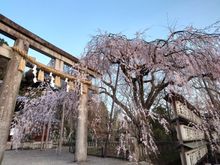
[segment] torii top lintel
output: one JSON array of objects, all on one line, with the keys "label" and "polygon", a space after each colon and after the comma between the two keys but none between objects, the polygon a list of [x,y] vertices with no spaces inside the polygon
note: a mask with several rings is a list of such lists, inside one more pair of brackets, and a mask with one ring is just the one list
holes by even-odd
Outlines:
[{"label": "torii top lintel", "polygon": [[[9,19],[1,14],[0,15],[0,33],[1,33],[15,40],[17,39],[21,39],[26,41],[29,43],[29,47],[50,57],[57,59],[59,59],[72,66],[72,65],[80,62],[78,58],[75,57],[63,50],[50,43],[33,33],[21,26]],[[97,76],[97,72],[90,68],[86,69],[80,68],[85,71],[86,70],[91,76],[95,77]]]}]

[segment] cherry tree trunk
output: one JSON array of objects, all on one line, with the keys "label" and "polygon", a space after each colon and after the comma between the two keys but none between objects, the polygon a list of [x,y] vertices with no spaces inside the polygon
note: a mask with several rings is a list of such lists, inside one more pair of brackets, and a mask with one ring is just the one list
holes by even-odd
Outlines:
[{"label": "cherry tree trunk", "polygon": [[[16,102],[17,94],[18,94],[21,81],[23,73],[19,71],[18,72],[18,68],[21,58],[18,54],[12,51],[12,58],[9,60],[6,73],[3,80],[3,83],[0,90],[0,141],[0,165],[2,162],[4,153],[8,137],[10,125],[15,106]],[[20,49],[27,52],[28,48],[28,43],[24,42],[23,40],[17,39],[15,43],[15,47],[16,46]]]},{"label": "cherry tree trunk", "polygon": [[114,107],[116,95],[117,87],[118,80],[120,68],[120,66],[118,63],[117,72],[116,79],[114,87],[115,91],[113,93],[112,104],[110,113],[110,117],[108,125],[109,125],[108,127],[106,139],[105,144],[104,151],[104,155],[102,156],[106,157],[107,155],[108,148],[108,144],[110,140],[110,137],[112,133],[113,116]]},{"label": "cherry tree trunk", "polygon": [[88,160],[87,159],[87,137],[88,113],[87,101],[88,99],[88,86],[84,84],[81,85],[83,85],[82,88],[80,102],[78,115],[77,124],[76,137],[75,154],[75,158],[74,156],[75,161],[79,162]]}]

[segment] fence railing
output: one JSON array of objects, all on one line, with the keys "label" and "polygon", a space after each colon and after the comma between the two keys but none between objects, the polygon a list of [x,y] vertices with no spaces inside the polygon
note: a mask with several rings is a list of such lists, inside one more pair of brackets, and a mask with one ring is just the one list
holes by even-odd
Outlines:
[{"label": "fence railing", "polygon": [[[88,143],[88,147],[87,149],[88,155],[98,156],[100,157],[104,157],[104,150],[105,142],[97,142],[97,143],[93,141],[89,141]],[[107,153],[106,157],[109,157],[123,159],[127,159],[128,157],[128,152],[127,155],[122,153],[118,154],[117,151],[117,147],[119,144],[120,143],[113,141],[115,142],[109,142],[108,147]],[[67,145],[69,146],[69,152],[74,153],[75,151],[75,141],[72,140],[71,139]]]}]

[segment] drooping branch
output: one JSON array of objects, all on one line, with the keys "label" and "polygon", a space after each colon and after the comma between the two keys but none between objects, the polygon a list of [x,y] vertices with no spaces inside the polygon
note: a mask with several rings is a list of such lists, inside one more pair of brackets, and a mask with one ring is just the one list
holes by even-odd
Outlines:
[{"label": "drooping branch", "polygon": [[[132,39],[125,38],[126,36],[119,34],[110,34],[106,33],[95,36],[93,38],[88,45],[85,59],[90,67],[93,67],[103,73],[103,75],[109,75],[109,79],[102,77],[103,84],[101,93],[105,94],[112,98],[113,98],[113,94],[116,94],[114,99],[116,104],[123,110],[128,118],[124,120],[127,124],[126,131],[128,136],[135,136],[140,143],[144,146],[147,151],[156,151],[150,119],[157,120],[165,129],[166,125],[166,121],[157,114],[151,111],[158,105],[164,105],[160,98],[164,91],[169,92],[173,91],[195,97],[192,101],[195,101],[196,92],[188,90],[192,87],[192,83],[194,79],[199,79],[203,77],[209,77],[213,81],[219,81],[220,71],[220,58],[220,31],[219,24],[214,25],[206,29],[196,29],[192,27],[188,27],[180,31],[171,31],[167,39],[159,39],[152,41],[146,41],[143,37],[139,36]],[[115,78],[115,73],[113,67],[117,63],[120,67],[121,71],[118,89],[116,92],[111,80]],[[129,126],[135,127],[133,131],[128,130]],[[206,94],[203,99],[207,99],[207,92]],[[213,116],[217,113],[211,112]],[[211,101],[206,100],[206,104]]]}]

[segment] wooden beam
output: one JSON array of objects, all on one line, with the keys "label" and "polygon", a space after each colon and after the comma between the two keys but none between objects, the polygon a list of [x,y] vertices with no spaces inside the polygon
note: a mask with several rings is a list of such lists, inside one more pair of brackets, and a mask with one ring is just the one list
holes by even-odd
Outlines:
[{"label": "wooden beam", "polygon": [[[27,55],[27,54],[16,47],[12,47],[12,49],[24,58],[31,63],[35,65],[37,65],[37,67],[43,71],[50,73],[51,72],[55,75],[56,75],[63,79],[68,78],[68,80],[74,81],[79,79],[78,78],[74,76],[64,73],[61,71],[55,69],[43,64],[38,62],[30,56]],[[91,81],[87,80],[80,79],[80,82],[85,83],[83,84],[91,85]]]},{"label": "wooden beam", "polygon": [[11,59],[12,58],[11,51],[12,49],[6,45],[4,43],[1,47],[0,45],[0,56],[2,56],[8,59]]},{"label": "wooden beam", "polygon": [[[0,20],[1,24],[0,27],[4,25],[4,29],[0,28],[0,30],[8,36],[14,39],[21,38],[22,36],[22,39],[27,38],[33,42],[30,43],[30,47],[34,47],[37,46],[36,49],[40,47],[40,45],[46,47],[54,52],[63,56],[77,63],[79,62],[79,59],[75,57],[61,49],[50,43],[33,33],[17,24],[1,14],[0,15]],[[5,30],[5,28],[6,26],[8,30]],[[34,43],[36,44],[33,44]]]},{"label": "wooden beam", "polygon": [[[30,46],[29,47],[35,50],[52,58],[58,59],[72,66],[74,66],[75,63],[79,63],[80,62],[79,59],[66,52],[52,44],[43,39],[17,24],[1,14],[0,15],[0,32],[5,35],[15,40],[18,39],[18,38],[28,42]],[[84,71],[94,77],[97,77],[97,72],[90,68],[80,68],[80,70]]]},{"label": "wooden beam", "polygon": [[[53,68],[49,67],[36,61],[36,59],[30,56],[28,56],[29,60],[30,61],[27,61],[26,65],[28,65],[29,64],[28,68],[29,67],[33,67],[30,64],[34,64],[34,63],[38,64],[44,68],[48,68],[50,69],[46,69],[46,73],[50,73],[50,72],[54,73],[58,71]],[[1,47],[0,45],[0,56],[2,56],[9,59],[12,58],[12,52],[11,54],[12,48],[6,45],[2,45]],[[72,80],[76,80],[78,78],[73,78],[73,75],[71,78],[71,75],[65,74],[64,74],[61,69],[60,74],[64,75],[60,77],[64,79],[69,77],[71,81]],[[89,90],[93,91],[97,93],[98,93],[98,87],[97,87],[93,85],[88,81],[86,83],[90,84],[89,86]],[[63,63],[62,60],[60,65],[63,66]]]}]

